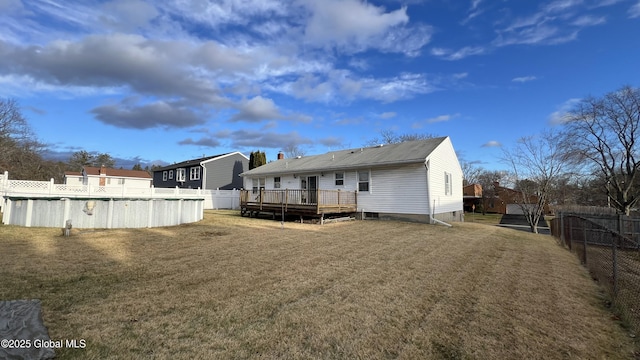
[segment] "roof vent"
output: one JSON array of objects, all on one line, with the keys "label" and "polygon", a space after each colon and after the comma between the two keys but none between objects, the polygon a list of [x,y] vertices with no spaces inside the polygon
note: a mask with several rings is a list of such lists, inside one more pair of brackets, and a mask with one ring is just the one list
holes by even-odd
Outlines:
[{"label": "roof vent", "polygon": [[303,156],[298,155],[297,157],[296,155],[296,159],[299,159]]}]

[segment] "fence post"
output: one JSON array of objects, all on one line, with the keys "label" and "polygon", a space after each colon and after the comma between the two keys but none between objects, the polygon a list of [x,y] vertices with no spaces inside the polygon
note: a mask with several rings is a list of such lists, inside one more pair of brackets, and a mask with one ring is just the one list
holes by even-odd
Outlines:
[{"label": "fence post", "polygon": [[573,217],[569,217],[568,235],[568,241],[567,243],[570,251],[572,251],[572,233]]},{"label": "fence post", "polygon": [[624,230],[623,223],[623,216],[622,214],[618,214],[618,233],[622,236],[624,236],[623,231]]},{"label": "fence post", "polygon": [[583,219],[583,226],[582,224],[583,230],[583,262],[586,266],[587,262],[587,234],[586,223]]},{"label": "fence post", "polygon": [[49,194],[50,196],[53,192],[54,186],[54,178],[51,178],[49,183],[48,186]]},{"label": "fence post", "polygon": [[560,221],[560,225],[559,223],[560,231],[560,241],[563,246],[566,246],[565,239],[564,217],[564,213],[562,212],[559,213]]},{"label": "fence post", "polygon": [[617,258],[616,243],[615,239],[616,238],[612,239],[612,258],[613,266],[612,264],[613,280],[613,297],[615,301],[615,299],[617,295],[617,264]]}]

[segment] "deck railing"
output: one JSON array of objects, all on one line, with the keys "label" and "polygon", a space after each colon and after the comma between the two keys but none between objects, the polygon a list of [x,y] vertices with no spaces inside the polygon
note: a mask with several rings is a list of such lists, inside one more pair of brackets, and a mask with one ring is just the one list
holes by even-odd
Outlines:
[{"label": "deck railing", "polygon": [[258,191],[246,190],[241,190],[241,206],[251,205],[256,206],[272,206],[279,205],[285,207],[285,212],[289,206],[315,208],[319,214],[326,208],[330,208],[339,209],[352,207],[357,209],[357,195],[355,191],[332,190],[301,190],[297,189],[267,190],[262,189]]}]

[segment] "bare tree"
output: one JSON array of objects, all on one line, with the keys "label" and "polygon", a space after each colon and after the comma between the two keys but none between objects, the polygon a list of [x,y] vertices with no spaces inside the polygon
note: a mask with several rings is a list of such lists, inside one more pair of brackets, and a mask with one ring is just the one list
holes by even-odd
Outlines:
[{"label": "bare tree", "polygon": [[460,160],[460,164],[462,169],[463,175],[464,180],[463,185],[467,186],[466,185],[479,183],[479,175],[485,170],[481,167],[475,166],[474,164],[464,160]]},{"label": "bare tree", "polygon": [[44,145],[36,138],[26,120],[23,116],[16,101],[12,99],[0,99],[0,171],[9,171],[11,178],[39,180],[47,177],[47,168],[41,154],[44,149]]},{"label": "bare tree", "polygon": [[286,146],[282,149],[282,150],[286,158],[295,158],[299,156],[304,156],[306,153],[306,151],[298,145],[296,144],[290,144]]},{"label": "bare tree", "polygon": [[497,194],[494,184],[503,180],[505,176],[505,171],[488,170],[482,169],[477,176],[477,183],[481,185],[482,189],[481,202],[481,211],[484,216],[486,213],[486,209],[490,207],[492,201],[498,201]]},{"label": "bare tree", "polygon": [[431,134],[426,134],[416,133],[412,134],[408,133],[402,134],[398,134],[391,130],[380,130],[380,136],[369,140],[364,144],[367,146],[373,146],[383,144],[391,144],[403,142],[408,141],[420,140],[424,140],[436,137],[435,135]]},{"label": "bare tree", "polygon": [[522,137],[513,149],[504,149],[503,161],[510,165],[517,191],[519,195],[516,200],[526,219],[533,233],[538,233],[537,225],[544,213],[553,185],[567,170],[563,149],[559,135],[552,131],[546,131],[538,136]]},{"label": "bare tree", "polygon": [[590,164],[604,177],[603,190],[610,199],[612,205],[621,213],[628,215],[640,198],[640,189],[637,185],[640,165],[640,89],[626,86],[599,98],[591,97],[583,100],[572,110],[568,113],[565,119],[565,143],[570,157],[574,162]]}]

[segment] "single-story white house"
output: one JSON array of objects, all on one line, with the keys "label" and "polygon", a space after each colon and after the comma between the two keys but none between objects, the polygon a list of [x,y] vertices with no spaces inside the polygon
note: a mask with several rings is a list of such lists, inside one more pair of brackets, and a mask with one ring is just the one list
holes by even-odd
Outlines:
[{"label": "single-story white house", "polygon": [[[329,152],[321,155],[307,156],[285,159],[280,153],[277,160],[245,172],[241,174],[244,180],[244,187],[248,192],[248,198],[256,204],[257,195],[264,191],[283,190],[296,190],[302,192],[296,198],[297,204],[320,204],[320,191],[333,191],[340,190],[343,197],[348,193],[356,192],[357,212],[370,217],[395,218],[433,223],[437,220],[442,221],[463,221],[463,173],[449,136],[431,139]],[[276,197],[280,201],[291,196],[288,192],[285,196]],[[263,197],[258,204],[263,207]]]},{"label": "single-story white house", "polygon": [[150,188],[152,184],[152,178],[150,174],[145,171],[137,170],[113,169],[114,168],[84,166],[81,172],[66,171],[64,175],[64,183],[67,185],[89,185],[97,187],[121,187],[125,186],[128,188]]}]

